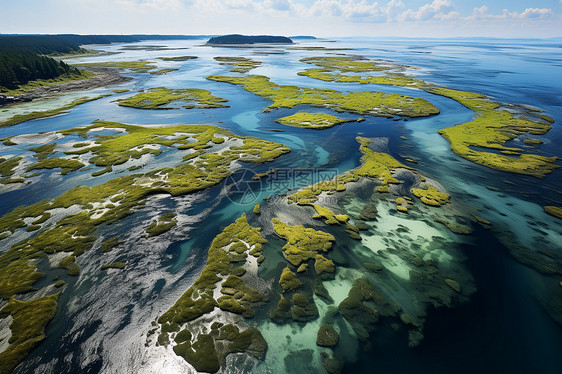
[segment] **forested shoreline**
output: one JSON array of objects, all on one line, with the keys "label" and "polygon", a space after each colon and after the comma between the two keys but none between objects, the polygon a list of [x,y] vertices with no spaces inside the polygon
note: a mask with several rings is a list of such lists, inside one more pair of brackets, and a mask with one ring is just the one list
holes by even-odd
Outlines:
[{"label": "forested shoreline", "polygon": [[41,79],[53,79],[64,75],[80,77],[81,71],[61,61],[56,60],[50,56],[66,54],[78,54],[85,51],[79,46],[87,44],[107,44],[119,42],[136,42],[148,39],[166,40],[175,39],[186,39],[195,38],[191,36],[169,35],[80,35],[67,34],[63,35],[0,35],[0,92],[15,89],[30,82]]},{"label": "forested shoreline", "polygon": [[13,52],[4,50],[0,50],[0,86],[9,89],[15,89],[24,84],[39,79],[50,79],[58,77],[65,74],[76,75],[81,75],[80,71],[76,68],[70,66],[62,61],[58,61],[50,57],[29,52]]}]

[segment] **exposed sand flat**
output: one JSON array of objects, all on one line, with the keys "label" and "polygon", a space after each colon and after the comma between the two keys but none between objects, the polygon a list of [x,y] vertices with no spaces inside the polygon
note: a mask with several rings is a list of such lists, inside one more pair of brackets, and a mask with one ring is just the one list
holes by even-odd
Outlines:
[{"label": "exposed sand flat", "polygon": [[46,132],[44,133],[34,133],[30,134],[18,135],[11,137],[10,139],[13,143],[20,144],[43,144],[60,139],[65,136],[57,132]]},{"label": "exposed sand flat", "polygon": [[56,95],[80,91],[84,91],[130,81],[132,78],[122,76],[117,68],[112,68],[96,66],[80,66],[80,69],[94,73],[94,76],[89,78],[47,86],[37,88],[23,95],[20,95],[34,100],[51,97]]},{"label": "exposed sand flat", "polygon": [[13,318],[10,314],[7,318],[0,319],[0,352],[4,351],[8,348],[9,344],[9,339],[11,338],[12,334],[10,328],[10,326],[13,320]]}]

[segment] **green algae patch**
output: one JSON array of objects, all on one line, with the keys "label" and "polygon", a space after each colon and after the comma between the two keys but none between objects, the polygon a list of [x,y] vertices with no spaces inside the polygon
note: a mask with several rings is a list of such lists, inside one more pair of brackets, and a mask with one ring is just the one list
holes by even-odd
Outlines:
[{"label": "green algae patch", "polygon": [[316,341],[318,346],[323,347],[333,347],[337,345],[339,339],[339,335],[337,331],[330,325],[324,325],[320,327],[320,328],[317,334],[317,339]]},{"label": "green algae patch", "polygon": [[322,279],[328,279],[333,278],[333,274],[335,271],[335,266],[333,261],[325,258],[325,257],[319,254],[315,256],[314,268],[317,275],[322,277]]},{"label": "green algae patch", "polygon": [[62,158],[46,158],[26,168],[26,171],[30,171],[42,169],[54,169],[61,168],[61,175],[65,175],[69,173],[80,169],[85,166],[82,162],[75,160],[66,159]]},{"label": "green algae patch", "polygon": [[8,146],[12,146],[17,145],[17,143],[13,143],[15,142],[11,141],[11,137],[6,138],[0,139],[3,145]]},{"label": "green algae patch", "polygon": [[322,113],[314,113],[300,112],[289,116],[280,118],[275,120],[278,123],[289,126],[310,129],[324,129],[348,122],[353,122],[353,119],[346,119]]},{"label": "green algae patch", "polygon": [[538,117],[548,122],[549,123],[554,123],[555,121],[554,119],[546,115],[542,114],[538,114]]},{"label": "green algae patch", "polygon": [[174,323],[179,324],[188,322],[212,311],[218,304],[213,295],[218,282],[230,275],[233,269],[233,264],[240,261],[240,254],[244,260],[248,254],[244,251],[238,254],[235,248],[243,246],[248,250],[246,243],[254,250],[258,250],[254,254],[257,258],[261,253],[262,245],[267,241],[261,236],[260,228],[254,228],[248,225],[245,214],[232,224],[225,228],[213,241],[209,250],[207,263],[200,276],[194,283],[170,309],[159,318],[159,324]]},{"label": "green algae patch", "polygon": [[153,70],[155,71],[150,71],[150,74],[155,75],[164,75],[174,71],[178,71],[180,69],[174,68],[163,68],[165,69]]},{"label": "green algae patch", "polygon": [[340,57],[326,56],[320,57],[313,57],[301,59],[300,61],[309,64],[317,65],[318,67],[330,70],[338,70],[343,73],[352,72],[377,72],[392,69],[392,67],[386,64],[370,61],[361,58],[344,56]]},{"label": "green algae patch", "polygon": [[0,240],[6,239],[7,238],[11,236],[12,235],[11,232],[4,232],[0,234]]},{"label": "green algae patch", "polygon": [[448,193],[438,191],[435,187],[429,186],[425,189],[419,188],[415,188],[411,189],[411,192],[422,201],[426,205],[438,207],[445,204],[449,202],[450,196]]},{"label": "green algae patch", "polygon": [[109,252],[118,245],[120,244],[120,241],[118,237],[113,237],[101,243],[101,253],[107,253]]},{"label": "green algae patch", "polygon": [[[363,154],[360,167],[337,176],[331,180],[323,181],[300,190],[288,196],[288,201],[300,205],[313,205],[318,199],[323,192],[330,194],[336,192],[345,191],[347,183],[359,181],[359,177],[365,177],[377,180],[383,186],[379,186],[379,192],[386,192],[388,189],[388,184],[398,184],[401,182],[392,175],[397,169],[402,168],[412,170],[412,168],[406,166],[395,159],[390,155],[386,153],[374,151],[368,147],[371,141],[368,138],[360,137],[355,138],[360,144],[360,150]],[[327,218],[327,223],[334,223],[339,220],[335,217],[331,220],[327,210],[324,208],[320,211],[326,214],[322,215],[316,208],[318,215]]]},{"label": "green algae patch", "polygon": [[[310,78],[333,82],[390,85],[417,88],[433,94],[443,96],[454,100],[476,113],[473,121],[438,130],[440,134],[450,142],[452,151],[469,161],[498,170],[509,172],[529,175],[541,178],[559,167],[556,163],[558,157],[548,157],[539,155],[522,153],[521,149],[506,147],[505,143],[524,133],[535,135],[542,135],[547,133],[551,127],[552,119],[541,114],[536,115],[535,110],[526,109],[535,119],[525,116],[517,116],[510,112],[501,108],[500,103],[489,100],[486,96],[476,93],[444,88],[400,74],[388,72],[383,76],[346,75],[340,73],[365,72],[370,71],[355,67],[357,63],[362,63],[353,57],[342,57],[335,60],[331,57],[316,57],[300,60],[306,63],[316,65],[317,68],[307,69],[299,74]],[[498,152],[487,152],[479,149],[487,149]]]},{"label": "green algae patch", "polygon": [[476,223],[477,222],[485,227],[491,226],[492,224],[490,221],[482,217],[472,213],[471,214],[471,215]]},{"label": "green algae patch", "polygon": [[308,268],[308,264],[304,263],[300,265],[297,269],[297,273],[302,273],[306,272]]},{"label": "green algae patch", "polygon": [[111,95],[100,95],[95,97],[82,97],[74,100],[68,104],[57,108],[44,111],[36,111],[24,114],[18,114],[11,117],[1,122],[0,123],[0,127],[6,127],[15,125],[31,120],[50,117],[58,115],[67,113],[71,109],[77,106],[88,102],[97,100]]},{"label": "green algae patch", "polygon": [[339,304],[338,310],[351,326],[359,338],[365,341],[373,331],[379,319],[379,315],[376,309],[370,307],[365,302],[375,300],[378,296],[374,289],[366,279],[361,278],[356,281],[349,292],[348,297]]},{"label": "green algae patch", "polygon": [[122,262],[112,262],[114,263],[106,264],[102,265],[101,270],[114,269],[124,269],[126,265],[126,263]]},{"label": "green algae patch", "polygon": [[25,181],[25,179],[23,178],[8,178],[0,181],[0,183],[5,184],[13,184],[24,183]]},{"label": "green algae patch", "polygon": [[[289,151],[287,147],[274,143],[251,137],[243,137],[243,145],[234,147],[223,152],[220,156],[214,155],[207,155],[203,150],[210,147],[209,143],[214,144],[219,144],[225,141],[224,137],[234,138],[233,134],[223,129],[207,125],[185,125],[157,128],[150,128],[103,121],[97,121],[91,126],[60,131],[64,135],[70,135],[74,134],[84,137],[107,128],[121,132],[120,136],[98,136],[94,146],[87,148],[94,155],[89,160],[93,165],[106,168],[95,172],[99,175],[110,172],[112,166],[120,165],[131,159],[139,159],[146,154],[158,155],[162,153],[161,147],[173,147],[179,150],[193,149],[197,151],[191,162],[181,166],[182,174],[195,167],[201,167],[210,171],[215,170],[207,178],[201,178],[203,173],[194,171],[188,174],[192,182],[192,186],[196,187],[201,184],[195,181],[200,178],[208,182],[214,178],[220,178],[226,171],[224,167],[236,159],[247,162],[255,162],[260,163],[270,161]],[[180,181],[173,172],[169,177],[179,184],[187,186],[187,180]],[[72,155],[77,151],[67,151],[66,154]],[[200,160],[194,161],[197,156]]]},{"label": "green algae patch", "polygon": [[310,299],[308,295],[301,293],[295,292],[292,296],[293,307],[292,312],[292,319],[297,322],[307,322],[318,318],[319,314],[318,310],[314,302]]},{"label": "green algae patch", "polygon": [[[313,205],[318,199],[323,192],[330,194],[341,191],[345,191],[345,184],[350,182],[357,181],[359,178],[351,173],[345,173],[338,176],[331,180],[326,181],[322,181],[318,183],[300,190],[288,196],[288,201],[291,203],[296,203],[299,205]],[[318,216],[322,217],[319,213]]]},{"label": "green algae patch", "polygon": [[407,205],[408,207],[408,203],[406,199],[402,197],[400,197],[395,200],[397,207],[397,211],[404,213],[406,213],[408,212]]},{"label": "green algae patch", "polygon": [[262,173],[258,173],[252,176],[252,179],[255,180],[259,180],[263,178],[267,177],[276,173],[279,171],[279,168],[275,168]]},{"label": "green algae patch", "polygon": [[171,57],[163,57],[159,58],[162,59],[164,61],[185,61],[199,58],[196,56],[175,56]]},{"label": "green algae patch", "polygon": [[28,232],[30,232],[38,230],[41,228],[41,225],[39,225],[31,224],[31,226],[30,224],[26,230]]},{"label": "green algae patch", "polygon": [[441,217],[434,217],[434,221],[442,224],[451,230],[451,232],[452,232],[457,234],[468,235],[472,233],[472,228],[469,226],[461,224],[445,219]]},{"label": "green algae patch", "polygon": [[5,300],[7,300],[14,295],[26,293],[35,290],[33,287],[34,283],[44,275],[37,270],[31,259],[17,259],[13,260],[5,255],[0,257],[0,297]]},{"label": "green algae patch", "polygon": [[299,280],[294,272],[289,268],[285,266],[280,277],[279,284],[283,290],[283,292],[289,291],[293,291],[303,286],[303,283]]},{"label": "green algae patch", "polygon": [[261,205],[259,203],[255,203],[253,210],[253,213],[257,215],[261,214]]},{"label": "green algae patch", "polygon": [[[72,237],[68,242],[90,242],[82,240],[89,236],[96,224],[114,222],[130,213],[130,209],[156,191],[179,195],[196,191],[215,185],[231,173],[229,166],[233,161],[256,162],[260,163],[270,161],[290,150],[279,144],[252,138],[241,138],[243,144],[221,152],[220,156],[211,153],[200,155],[201,159],[182,164],[178,167],[152,171],[146,174],[115,178],[103,184],[92,187],[80,186],[68,191],[56,199],[43,201],[28,207],[20,207],[0,218],[0,232],[13,231],[25,226],[23,217],[40,217],[48,210],[62,207],[67,208],[74,204],[82,205],[88,210],[62,220],[52,229],[59,234],[65,233],[61,238]],[[64,130],[65,135],[75,134],[84,135],[90,130],[104,128],[104,126],[118,126],[128,131],[126,135],[116,138],[104,139],[95,150],[95,157],[90,160],[99,166],[117,165],[126,162],[131,156],[130,149],[146,143],[176,144],[193,146],[212,142],[217,132],[234,138],[234,135],[225,130],[209,126],[180,126],[158,129],[104,122],[87,128]],[[188,141],[187,138],[169,140],[164,137],[178,133],[191,133],[196,141]],[[102,211],[105,213],[96,219],[90,218],[99,211],[93,208],[92,203],[103,203]],[[45,241],[49,231],[33,239],[33,241]],[[73,252],[72,245],[65,246],[59,244],[59,251],[69,249]],[[40,243],[50,249],[55,246],[45,243]],[[56,234],[47,240],[56,240]],[[141,155],[152,151],[139,151]],[[165,178],[162,178],[161,172],[165,172]],[[56,249],[48,251],[54,253]]]},{"label": "green algae patch", "polygon": [[137,72],[141,73],[145,73],[158,67],[152,62],[146,61],[113,61],[111,62],[82,63],[77,65],[86,66],[94,66],[115,68],[131,70]]},{"label": "green algae patch", "polygon": [[235,66],[229,72],[246,73],[255,68],[261,65],[261,61],[256,61],[248,58],[242,57],[214,57],[215,62],[216,60],[221,65],[226,65]]},{"label": "green algae patch", "polygon": [[43,297],[28,301],[22,301],[12,298],[4,308],[0,310],[0,318],[5,318],[11,316],[13,319],[10,325],[11,335],[8,346],[4,351],[0,352],[0,373],[5,374],[11,373],[15,368],[39,343],[45,339],[45,329],[50,320],[55,316],[57,308],[57,301],[60,293]]},{"label": "green algae patch", "polygon": [[221,293],[225,295],[220,297],[217,300],[219,308],[224,311],[228,311],[242,315],[247,318],[251,318],[255,315],[252,306],[265,300],[265,295],[254,289],[246,285],[244,281],[239,276],[233,275],[239,267],[232,269],[232,274],[227,277],[225,281],[221,283]]},{"label": "green algae patch", "polygon": [[42,160],[53,154],[56,147],[56,143],[49,143],[51,144],[46,144],[33,148],[29,150],[35,152],[35,156],[36,156],[38,160]]},{"label": "green algae patch", "polygon": [[318,219],[322,218],[326,219],[325,223],[329,225],[341,224],[345,224],[349,220],[349,216],[345,214],[336,214],[331,210],[316,204],[313,204],[314,209],[316,210],[317,214],[312,217]]},{"label": "green algae patch", "polygon": [[214,340],[212,336],[207,334],[200,334],[197,341],[195,343],[187,342],[174,347],[174,351],[177,355],[182,357],[193,366],[198,371],[214,373],[220,369],[220,365],[214,343]]},{"label": "green algae patch", "polygon": [[378,212],[378,210],[376,204],[370,203],[368,204],[367,204],[363,207],[359,216],[359,219],[365,221],[371,221],[376,219]]},{"label": "green algae patch", "polygon": [[[447,97],[459,102],[476,113],[474,120],[470,122],[439,130],[440,134],[450,142],[452,151],[464,158],[475,163],[498,170],[515,173],[530,175],[542,179],[545,175],[560,167],[556,163],[558,157],[549,157],[538,155],[521,153],[522,149],[506,147],[505,143],[524,133],[529,133],[535,135],[544,135],[551,129],[551,125],[538,120],[533,120],[527,117],[516,117],[508,111],[500,109],[500,104],[490,100],[485,96],[473,93],[435,87],[425,89],[431,93]],[[485,152],[477,149],[488,149],[498,151],[502,153]]]},{"label": "green algae patch", "polygon": [[128,89],[115,89],[111,91],[114,92],[112,93],[119,94],[129,92],[131,91]]},{"label": "green algae patch", "polygon": [[[359,56],[347,56],[337,57],[321,56],[301,59],[300,61],[308,64],[315,65],[317,68],[310,68],[298,73],[298,75],[329,82],[369,84],[378,84],[400,86],[414,87],[418,88],[423,86],[425,82],[421,80],[409,77],[393,70],[400,69],[402,70],[408,67],[379,62],[369,61]],[[360,75],[349,75],[345,73],[371,73],[373,72],[384,72],[387,74],[378,76]],[[341,73],[334,73],[337,71]]]},{"label": "green algae patch", "polygon": [[293,50],[316,51],[346,51],[353,50],[353,48],[338,48],[318,46],[300,46],[298,47],[291,47],[286,49]]},{"label": "green algae patch", "polygon": [[275,323],[282,324],[293,318],[292,317],[291,310],[291,302],[282,295],[280,295],[280,299],[278,303],[274,308],[270,310],[269,314],[269,318]]},{"label": "green algae patch", "polygon": [[[192,344],[191,332],[181,326],[211,312],[217,307],[230,312],[241,314],[248,318],[253,316],[252,304],[260,302],[266,297],[258,291],[248,286],[240,277],[233,275],[235,263],[246,262],[247,256],[261,257],[262,245],[267,242],[260,233],[260,228],[250,227],[244,214],[222,231],[213,241],[209,250],[207,263],[200,276],[194,283],[178,300],[175,305],[163,314],[158,320],[162,327],[159,342],[164,343],[169,342],[171,333],[176,332],[174,352],[182,357],[199,371],[216,372],[226,363],[226,356],[231,353],[247,353],[260,360],[264,358],[267,345],[260,331],[250,328],[241,332],[235,325],[213,324],[210,334],[199,334]],[[214,292],[221,281],[220,290],[223,295],[215,301]],[[188,335],[189,339],[183,337]]]},{"label": "green algae patch", "polygon": [[545,142],[539,139],[529,138],[528,139],[524,139],[523,142],[528,145],[539,145],[544,143]]},{"label": "green algae patch", "polygon": [[445,279],[444,282],[456,292],[459,293],[461,292],[461,286],[458,281],[451,279]]},{"label": "green algae patch", "polygon": [[[6,300],[18,294],[34,291],[33,285],[44,275],[37,270],[35,259],[62,252],[69,253],[60,265],[73,273],[79,271],[75,259],[94,246],[98,225],[112,224],[129,215],[155,193],[166,193],[176,196],[202,190],[217,184],[232,173],[231,164],[237,161],[262,163],[274,159],[290,150],[280,144],[249,137],[238,137],[228,131],[211,126],[185,125],[168,128],[144,128],[104,122],[90,127],[65,130],[62,135],[76,134],[87,138],[89,130],[96,130],[106,127],[125,129],[130,131],[120,143],[113,137],[105,138],[99,145],[96,158],[102,155],[108,159],[98,159],[101,163],[110,164],[125,157],[118,153],[126,150],[133,144],[145,144],[157,141],[171,145],[178,143],[204,145],[212,141],[218,133],[242,145],[224,149],[218,154],[203,150],[200,159],[147,173],[119,177],[92,187],[78,186],[53,199],[47,199],[29,206],[20,206],[0,218],[0,233],[4,236],[27,227],[24,219],[40,219],[54,209],[75,207],[80,213],[68,214],[34,236],[16,244],[0,254],[0,296]],[[246,232],[239,228],[223,237],[229,240],[245,234],[245,242],[251,244],[247,254],[255,257],[259,263],[264,260],[261,244],[264,240],[257,229],[251,228]],[[193,309],[212,310],[217,304],[213,298],[202,296]],[[195,138],[171,139],[166,138],[177,133],[189,134]],[[239,253],[228,254],[223,250],[231,261],[239,261],[243,255]],[[207,271],[201,281],[208,285],[213,279]],[[193,315],[193,311],[186,311],[178,319],[188,315]],[[221,266],[219,257],[218,263],[211,261],[215,266]]]},{"label": "green algae patch", "polygon": [[75,263],[76,257],[75,258],[74,254],[63,259],[59,262],[59,267],[66,269],[68,274],[74,276],[79,275],[80,271],[80,269],[79,265]]},{"label": "green algae patch", "polygon": [[256,75],[242,77],[220,76],[210,76],[206,79],[242,86],[246,90],[256,95],[274,102],[268,107],[272,109],[285,108],[292,108],[298,105],[309,105],[328,108],[336,111],[387,117],[393,117],[397,115],[412,117],[423,117],[438,114],[439,110],[426,100],[397,94],[389,94],[375,91],[361,92],[349,92],[345,94],[339,91],[328,89],[314,89],[285,85],[281,86],[271,82],[268,77]]},{"label": "green algae patch", "polygon": [[1,158],[0,159],[0,176],[5,177],[10,177],[14,175],[15,171],[14,169],[15,169],[19,166],[20,162],[23,158],[24,157],[19,156],[17,157],[13,157],[9,159]]},{"label": "green algae patch", "polygon": [[210,91],[206,90],[193,88],[189,89],[170,89],[163,87],[157,87],[139,93],[131,97],[117,100],[118,105],[140,109],[173,109],[167,105],[176,102],[184,103],[183,107],[187,109],[198,108],[228,108],[223,103],[229,100],[212,95]]},{"label": "green algae patch", "polygon": [[355,138],[360,144],[360,150],[363,154],[361,160],[362,164],[354,173],[359,176],[368,177],[377,179],[386,185],[391,184],[397,184],[401,183],[392,175],[396,169],[401,168],[412,170],[412,169],[401,163],[391,156],[390,154],[381,152],[376,152],[368,147],[371,142],[368,138],[360,137]]},{"label": "green algae patch", "polygon": [[[186,330],[182,330],[178,335],[182,342],[173,347],[174,352],[188,362],[199,372],[205,372],[214,373],[218,371],[226,365],[226,356],[233,353],[246,353],[259,360],[264,360],[267,348],[267,344],[260,332],[254,328],[248,328],[242,331],[236,326],[232,324],[223,325],[220,323],[214,323],[209,334],[198,334],[192,343],[191,333]],[[185,338],[180,335],[185,332]]]},{"label": "green algae patch", "polygon": [[160,216],[153,220],[149,226],[146,230],[147,234],[147,237],[151,237],[156,236],[168,231],[177,225],[176,213],[167,213]]},{"label": "green algae patch", "polygon": [[274,229],[276,234],[285,239],[287,243],[283,248],[283,253],[288,262],[297,267],[302,263],[315,258],[317,254],[326,252],[332,247],[332,243],[335,239],[331,234],[305,227],[301,225],[293,226],[288,225],[276,218],[273,218]]},{"label": "green algae patch", "polygon": [[343,364],[342,362],[332,355],[326,352],[322,352],[321,354],[322,362],[323,367],[324,367],[328,374],[336,374],[341,373],[342,368]]},{"label": "green algae patch", "polygon": [[562,207],[552,206],[545,206],[544,209],[546,213],[557,218],[562,219]]}]

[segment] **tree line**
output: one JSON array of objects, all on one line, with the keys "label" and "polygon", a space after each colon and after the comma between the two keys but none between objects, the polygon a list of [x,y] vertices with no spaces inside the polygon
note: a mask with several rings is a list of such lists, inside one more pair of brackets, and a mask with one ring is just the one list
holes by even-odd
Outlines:
[{"label": "tree line", "polygon": [[79,44],[70,40],[53,36],[42,36],[26,35],[24,36],[0,36],[0,86],[9,89],[14,89],[31,81],[39,79],[49,79],[56,78],[65,74],[80,74],[79,70],[70,66],[62,61],[58,61],[45,55],[50,54],[70,53],[79,49]]},{"label": "tree line", "polygon": [[80,45],[91,44],[106,44],[120,42],[137,42],[143,40],[165,40],[198,38],[193,36],[169,35],[85,35],[63,34],[61,35],[0,35],[0,86],[9,89],[14,89],[21,85],[37,79],[49,79],[58,77],[64,74],[80,74],[79,70],[68,65],[63,62],[59,62],[45,55],[54,55],[80,52]]},{"label": "tree line", "polygon": [[13,52],[4,50],[0,50],[0,86],[10,89],[15,89],[19,86],[38,79],[50,79],[58,77],[65,74],[80,74],[79,70],[65,63],[43,55],[39,55],[31,52]]}]

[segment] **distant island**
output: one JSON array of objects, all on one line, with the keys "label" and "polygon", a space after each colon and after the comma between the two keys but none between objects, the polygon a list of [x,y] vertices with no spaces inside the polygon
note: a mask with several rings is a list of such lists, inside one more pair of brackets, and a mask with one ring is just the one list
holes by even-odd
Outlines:
[{"label": "distant island", "polygon": [[275,36],[265,35],[251,36],[235,34],[230,34],[232,35],[227,35],[215,37],[209,39],[206,44],[209,45],[237,45],[260,44],[293,44],[293,42],[290,38],[282,36]]}]

